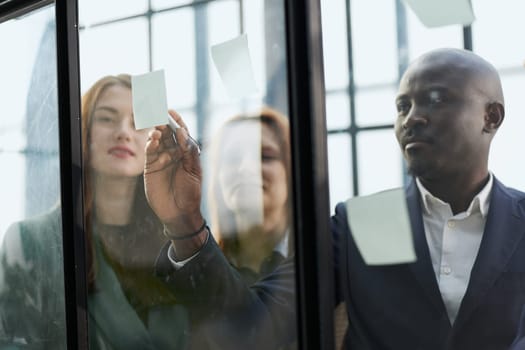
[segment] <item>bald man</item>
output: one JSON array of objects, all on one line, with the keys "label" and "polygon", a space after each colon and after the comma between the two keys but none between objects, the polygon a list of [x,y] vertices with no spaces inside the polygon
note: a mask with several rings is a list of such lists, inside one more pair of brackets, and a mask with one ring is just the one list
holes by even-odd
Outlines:
[{"label": "bald man", "polygon": [[[516,335],[522,307],[525,303],[525,242],[522,238],[525,228],[525,194],[506,187],[488,170],[488,158],[491,142],[504,118],[504,102],[499,76],[492,65],[471,52],[454,49],[442,49],[429,52],[413,62],[402,77],[396,99],[397,116],[395,132],[412,179],[405,190],[417,257],[414,263],[370,267],[364,263],[350,232],[345,203],[339,203],[331,220],[331,228],[336,248],[335,261],[336,273],[339,277],[336,302],[346,301],[349,323],[345,346],[350,349],[437,349],[508,349]],[[157,270],[173,287],[174,292],[186,303],[195,319],[214,324],[210,336],[218,347],[278,348],[295,334],[294,262],[291,258],[272,275],[248,289],[234,274],[215,243],[207,228],[199,231],[204,219],[199,211],[200,196],[185,196],[189,200],[175,202],[177,190],[199,194],[201,176],[196,147],[190,143],[186,130],[178,130],[178,149],[169,150],[170,135],[166,129],[160,128],[153,132],[147,146],[146,187],[150,203],[165,225],[172,241],[161,253]],[[171,159],[181,159],[181,167],[166,168]],[[189,257],[182,269],[178,261]],[[224,337],[233,335],[234,343],[229,343]]]}]

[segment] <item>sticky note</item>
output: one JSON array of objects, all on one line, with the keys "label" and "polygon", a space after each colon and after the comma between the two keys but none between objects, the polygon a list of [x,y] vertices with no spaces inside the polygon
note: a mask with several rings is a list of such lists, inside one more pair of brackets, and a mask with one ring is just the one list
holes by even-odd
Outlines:
[{"label": "sticky note", "polygon": [[242,35],[222,43],[211,46],[210,50],[212,59],[216,68],[227,91],[229,96],[233,98],[241,98],[250,96],[258,91],[254,76],[253,69],[248,44],[248,38],[246,34]]},{"label": "sticky note", "polygon": [[355,242],[365,262],[369,265],[384,265],[415,262],[416,258],[404,190],[400,188],[376,193],[371,195],[347,199],[346,205],[349,225]]},{"label": "sticky note", "polygon": [[409,5],[421,22],[427,27],[436,27],[456,24],[465,26],[466,25],[470,25],[475,19],[475,18],[470,0],[441,0],[437,1],[421,0],[405,0],[406,4]]},{"label": "sticky note", "polygon": [[135,127],[137,130],[167,124],[168,120],[168,112],[166,92],[165,77],[164,70],[151,71],[153,72],[140,75],[132,76],[132,99]]}]

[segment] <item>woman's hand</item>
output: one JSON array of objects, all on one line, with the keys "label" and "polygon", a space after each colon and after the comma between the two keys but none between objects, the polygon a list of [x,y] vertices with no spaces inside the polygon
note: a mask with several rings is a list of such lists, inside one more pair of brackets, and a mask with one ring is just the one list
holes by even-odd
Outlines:
[{"label": "woman's hand", "polygon": [[177,129],[175,133],[167,126],[160,126],[151,131],[146,146],[146,156],[144,176],[146,196],[151,207],[173,236],[183,236],[196,231],[202,226],[204,221],[200,211],[202,179],[202,173],[199,156],[200,150],[198,145],[190,136],[186,125],[179,114],[170,109],[169,114],[181,127]]}]

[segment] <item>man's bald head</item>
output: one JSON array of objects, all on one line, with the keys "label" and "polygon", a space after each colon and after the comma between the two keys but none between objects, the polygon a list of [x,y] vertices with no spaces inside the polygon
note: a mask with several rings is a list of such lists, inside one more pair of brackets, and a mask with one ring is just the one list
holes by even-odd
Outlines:
[{"label": "man's bald head", "polygon": [[450,74],[456,76],[459,82],[464,84],[470,83],[472,88],[479,91],[481,95],[486,97],[488,103],[492,103],[497,102],[504,106],[504,100],[500,77],[494,66],[486,60],[470,51],[452,48],[443,48],[430,51],[424,54],[412,62],[403,76],[403,80],[412,70],[423,69],[428,69],[431,65],[434,71],[439,71],[439,74]]}]

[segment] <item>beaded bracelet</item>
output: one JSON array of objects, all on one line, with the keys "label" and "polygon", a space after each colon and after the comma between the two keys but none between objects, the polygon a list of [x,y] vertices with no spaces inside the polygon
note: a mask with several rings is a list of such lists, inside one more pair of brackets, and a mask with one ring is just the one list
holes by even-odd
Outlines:
[{"label": "beaded bracelet", "polygon": [[188,239],[194,237],[198,235],[207,228],[207,223],[205,219],[201,227],[199,227],[196,231],[185,235],[179,236],[173,236],[166,226],[165,224],[164,227],[163,231],[165,236],[172,240],[183,240]]}]

